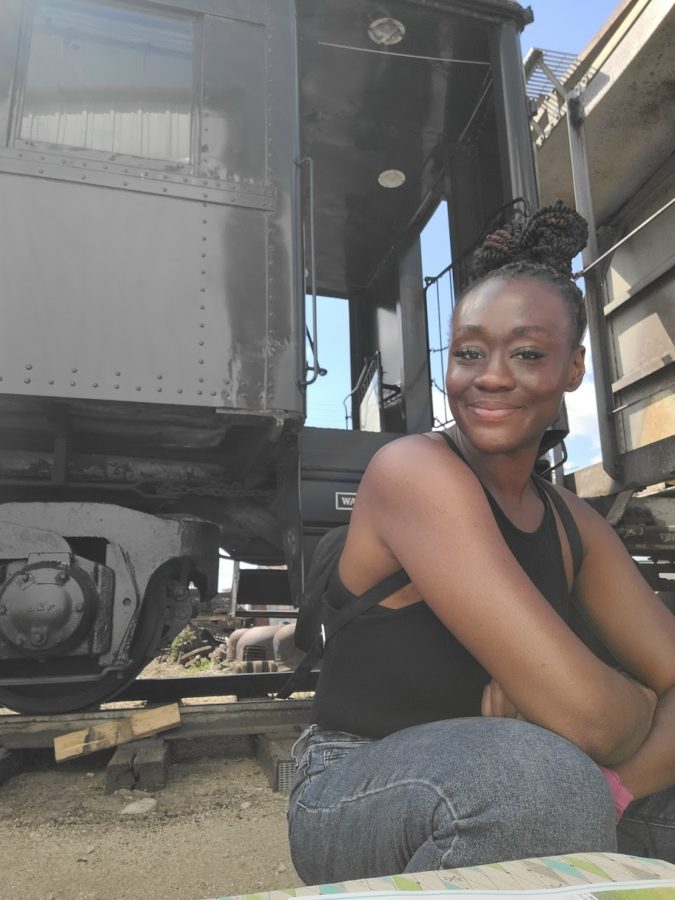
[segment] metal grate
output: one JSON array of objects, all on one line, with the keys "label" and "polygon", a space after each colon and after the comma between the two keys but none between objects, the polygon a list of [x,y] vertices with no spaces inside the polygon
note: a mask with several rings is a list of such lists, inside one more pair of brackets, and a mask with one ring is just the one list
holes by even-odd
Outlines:
[{"label": "metal grate", "polygon": [[[561,84],[565,84],[570,79],[579,65],[579,58],[573,54],[549,50],[541,50],[546,66],[550,69]],[[543,70],[536,66],[527,74],[527,95],[531,100],[538,101],[552,92],[554,87],[549,78]]]},{"label": "metal grate", "polygon": [[277,778],[277,789],[279,793],[288,795],[290,792],[295,766],[294,760],[291,759],[287,760],[282,760],[278,761]]}]

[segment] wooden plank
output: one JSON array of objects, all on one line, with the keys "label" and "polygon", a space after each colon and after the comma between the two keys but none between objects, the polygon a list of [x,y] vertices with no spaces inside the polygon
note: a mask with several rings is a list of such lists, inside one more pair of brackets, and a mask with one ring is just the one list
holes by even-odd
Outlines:
[{"label": "wooden plank", "polygon": [[180,714],[177,703],[170,705],[137,712],[128,717],[109,721],[99,725],[95,725],[54,738],[55,760],[59,762],[132,741],[171,729],[180,725]]}]

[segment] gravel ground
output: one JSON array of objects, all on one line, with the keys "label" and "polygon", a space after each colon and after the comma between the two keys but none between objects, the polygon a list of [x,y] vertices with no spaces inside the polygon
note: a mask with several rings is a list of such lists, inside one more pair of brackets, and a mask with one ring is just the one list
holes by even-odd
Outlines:
[{"label": "gravel ground", "polygon": [[[29,760],[26,770],[0,786],[0,900],[189,900],[280,889],[302,884],[290,861],[286,832],[286,797],[274,792],[252,756],[212,757],[223,749],[206,746],[194,748],[205,756],[171,764],[166,788],[150,796],[128,791],[105,795],[105,767],[113,751],[106,751],[56,766],[49,753]],[[186,675],[185,670],[164,660],[154,662],[142,673],[147,677]],[[122,812],[131,802],[151,796],[156,801],[152,810],[138,815]],[[207,698],[190,702],[223,702],[229,698]],[[134,707],[142,704],[124,703],[117,706]]]},{"label": "gravel ground", "polygon": [[175,897],[190,900],[301,885],[291,863],[286,839],[285,797],[273,792],[253,758],[199,759],[172,764],[166,789],[155,794],[156,808],[138,816],[121,812],[141,794],[124,790],[111,795],[104,795],[105,775],[103,753],[86,759],[21,773],[0,787],[0,896],[5,900],[156,900]]}]

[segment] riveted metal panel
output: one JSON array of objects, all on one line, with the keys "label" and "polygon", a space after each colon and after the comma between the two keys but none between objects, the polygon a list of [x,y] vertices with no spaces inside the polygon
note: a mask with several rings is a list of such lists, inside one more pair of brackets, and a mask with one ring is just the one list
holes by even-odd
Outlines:
[{"label": "riveted metal panel", "polygon": [[[296,152],[298,141],[295,29],[291,2],[258,1],[245,8],[236,0],[217,3],[218,16],[199,19],[194,48],[200,105],[195,119],[200,145],[192,168],[71,148],[24,146],[17,139],[0,153],[0,267],[3,272],[3,302],[13,313],[0,338],[0,393],[222,407],[247,411],[273,409],[302,411],[304,401],[297,385],[301,374],[302,289],[298,252]],[[185,2],[181,7],[198,13],[213,4]]]},{"label": "riveted metal panel", "polygon": [[287,2],[271,2],[269,8],[266,85],[267,155],[267,177],[276,187],[275,208],[268,214],[267,255],[267,368],[265,390],[268,408],[304,411],[304,394],[300,391],[298,374],[304,371],[304,275],[299,251],[302,245],[300,219],[299,180],[295,164],[300,155],[298,76],[296,36],[295,4]]},{"label": "riveted metal panel", "polygon": [[[265,252],[265,218],[258,211],[209,205],[207,201],[183,201],[63,182],[1,175],[0,199],[5,213],[0,224],[0,258],[5,306],[12,309],[11,326],[2,330],[2,391],[17,394],[216,405],[261,406],[264,377],[265,309],[260,303],[238,311],[245,296],[265,296],[265,273],[259,262]],[[15,266],[14,260],[25,258],[26,266]]]}]

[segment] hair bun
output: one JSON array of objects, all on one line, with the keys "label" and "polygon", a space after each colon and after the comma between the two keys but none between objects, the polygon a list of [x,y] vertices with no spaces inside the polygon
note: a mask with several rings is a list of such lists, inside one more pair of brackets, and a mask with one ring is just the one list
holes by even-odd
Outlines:
[{"label": "hair bun", "polygon": [[522,261],[547,266],[571,278],[571,261],[585,247],[588,236],[588,227],[584,218],[575,210],[558,201],[552,206],[541,208],[530,216],[517,219],[486,237],[474,255],[473,266],[475,275],[480,277],[511,263]]}]

